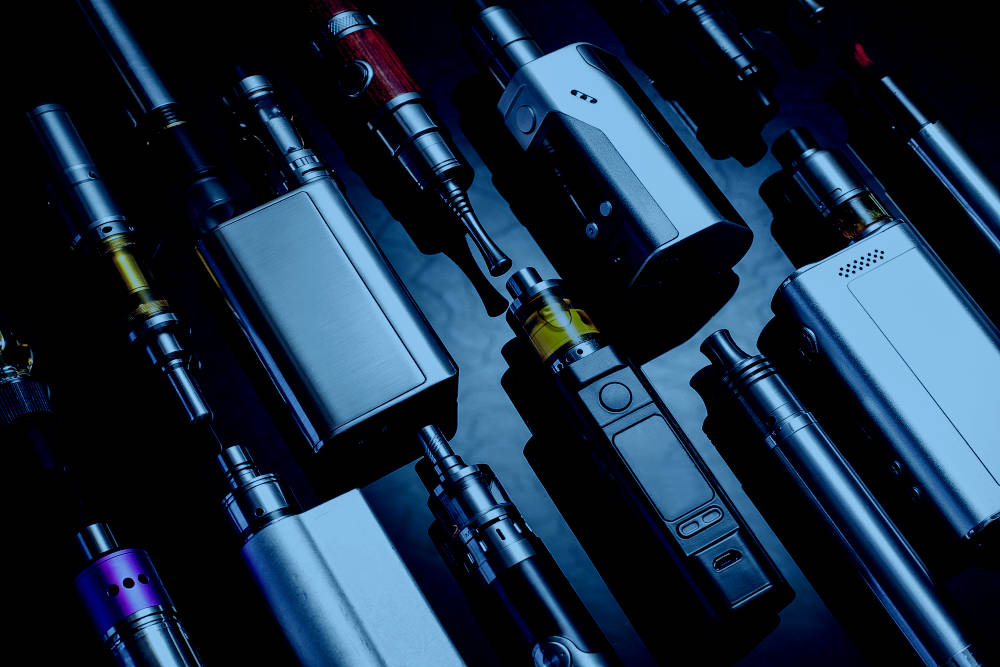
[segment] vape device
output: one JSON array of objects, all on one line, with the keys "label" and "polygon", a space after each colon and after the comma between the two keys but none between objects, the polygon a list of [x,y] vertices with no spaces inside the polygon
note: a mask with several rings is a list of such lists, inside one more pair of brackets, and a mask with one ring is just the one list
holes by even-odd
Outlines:
[{"label": "vape device", "polygon": [[[972,646],[928,574],[928,570],[812,414],[804,406],[767,357],[751,356],[739,348],[725,329],[707,337],[701,348],[719,374],[718,382],[740,414],[748,418],[763,441],[760,453],[774,455],[804,498],[837,539],[844,552],[925,666],[980,665]],[[715,404],[705,428],[711,419],[725,419],[731,412]]]},{"label": "vape device", "polygon": [[781,136],[772,149],[786,170],[792,194],[809,204],[850,243],[829,257],[799,269],[782,283],[771,304],[778,321],[799,331],[800,352],[821,364],[843,391],[843,399],[867,414],[874,439],[886,445],[892,466],[918,508],[944,521],[952,537],[974,540],[1000,513],[1000,394],[994,390],[1000,367],[1000,333],[908,221],[891,218],[842,156],[819,148],[810,133],[800,127]]},{"label": "vape device", "polygon": [[357,489],[300,513],[275,474],[260,474],[246,450],[238,445],[225,448],[218,458],[232,489],[224,502],[228,516],[242,539],[242,558],[302,664],[311,666],[340,665],[355,667],[407,665],[430,667],[460,667],[464,664],[370,507]]},{"label": "vape device", "polygon": [[592,667],[613,667],[621,664],[592,618],[541,541],[530,529],[490,468],[484,465],[467,465],[453,450],[438,428],[429,425],[418,433],[426,454],[416,468],[431,495],[429,505],[437,520],[430,530],[431,537],[455,576],[471,596],[486,595],[503,616],[511,634],[496,639],[503,643],[501,652],[520,664]]},{"label": "vape device", "polygon": [[913,151],[921,163],[958,203],[972,222],[979,237],[993,248],[995,253],[1000,253],[1000,191],[987,174],[974,160],[933,112],[912,95],[891,76],[875,65],[865,52],[861,44],[855,44],[853,55],[853,73],[875,107],[881,110],[881,117],[886,126]]},{"label": "vape device", "polygon": [[393,437],[395,432],[412,432],[430,420],[447,426],[456,420],[457,369],[327,169],[295,133],[281,107],[264,107],[275,99],[269,84],[250,81],[238,94],[254,113],[250,119],[264,144],[288,163],[296,187],[267,203],[230,219],[220,219],[226,190],[200,153],[179,110],[111,3],[106,0],[81,0],[80,4],[143,109],[146,127],[164,150],[170,149],[174,173],[185,182],[190,201],[215,203],[188,207],[190,211],[208,211],[190,218],[199,233],[198,252],[260,364],[322,468],[343,487],[361,486],[419,456],[411,438]]},{"label": "vape device", "polygon": [[[739,610],[751,613],[776,612],[791,600],[791,590],[669,412],[664,407],[643,375],[606,343],[586,313],[571,302],[559,280],[543,280],[531,267],[515,272],[506,285],[513,298],[507,318],[517,334],[530,344],[553,377],[566,404],[562,407],[585,440],[663,548],[663,559],[679,568],[709,618],[722,621]],[[655,475],[659,473],[667,475],[668,484]]]},{"label": "vape device", "polygon": [[[377,666],[402,664],[432,667],[464,664],[383,530],[357,490],[301,514],[275,474],[260,474],[242,446],[225,447],[218,457],[231,490],[225,500],[226,512],[243,540],[243,556],[294,652],[303,664],[317,667],[335,664]],[[158,644],[171,645],[172,621],[157,609],[169,603],[163,591],[142,578],[155,582],[155,574],[142,552],[121,551],[98,533],[84,538],[101,544],[92,548],[91,565],[77,582],[82,596],[99,620],[99,628],[119,651],[132,651],[123,638],[137,633]],[[55,170],[68,176],[60,183],[70,226],[88,228],[104,223],[124,234],[132,229],[103,184],[83,142],[62,106],[44,105],[31,113],[34,127]],[[192,420],[199,445],[220,449],[222,445],[212,426],[212,413],[190,373],[183,391],[178,391],[172,375],[166,374],[181,406],[202,405],[204,416]],[[124,277],[132,276],[130,295],[153,293],[137,255],[129,254],[127,263],[112,254]],[[149,299],[161,313],[170,311],[163,299]],[[311,223],[307,211],[298,217]],[[365,307],[347,303],[339,307]]]},{"label": "vape device", "polygon": [[748,249],[753,235],[722,194],[668,127],[653,127],[655,108],[612,55],[590,44],[573,44],[545,54],[509,9],[482,2],[470,2],[472,44],[478,60],[504,90],[497,107],[508,130],[531,159],[550,167],[579,214],[559,235],[566,248],[581,255],[618,290],[653,284],[683,272],[712,273],[731,268]]},{"label": "vape device", "polygon": [[399,163],[417,190],[438,198],[478,248],[491,275],[500,276],[510,270],[512,262],[490,237],[478,219],[467,192],[475,174],[452,140],[447,130],[438,120],[431,104],[424,96],[399,57],[379,30],[375,21],[347,0],[310,0],[306,3],[308,12],[315,22],[322,27],[321,37],[315,44],[320,54],[329,61],[336,74],[337,87],[350,108],[357,113],[367,129],[378,137],[380,146]]},{"label": "vape device", "polygon": [[120,667],[197,667],[202,664],[185,631],[177,612],[148,554],[142,549],[120,547],[106,523],[88,521],[82,497],[62,460],[61,436],[47,386],[31,377],[33,358],[30,347],[20,342],[9,332],[0,330],[0,427],[5,441],[14,446],[34,449],[36,461],[44,471],[38,491],[46,496],[39,499],[46,530],[75,534],[75,546],[84,566],[75,577],[75,588],[86,612],[105,647]]}]

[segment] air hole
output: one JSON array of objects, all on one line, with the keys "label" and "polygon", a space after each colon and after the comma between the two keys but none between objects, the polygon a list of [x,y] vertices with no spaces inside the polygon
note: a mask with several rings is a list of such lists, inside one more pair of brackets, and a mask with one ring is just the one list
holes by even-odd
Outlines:
[{"label": "air hole", "polygon": [[263,508],[257,507],[254,512],[257,517],[263,516],[264,512]]},{"label": "air hole", "polygon": [[578,348],[576,352],[578,353],[576,354],[582,354],[582,348]]},{"label": "air hole", "polygon": [[126,577],[122,582],[125,588],[131,589],[135,586],[135,582],[132,578],[128,577]]},{"label": "air hole", "polygon": [[722,554],[713,561],[713,566],[715,570],[720,572],[738,562],[742,557],[741,552],[731,549]]},{"label": "air hole", "polygon": [[107,593],[109,597],[114,597],[118,595],[120,589],[116,584],[112,584],[108,586]]},{"label": "air hole", "polygon": [[504,535],[500,529],[497,529],[496,531],[501,540],[505,540],[506,539]]},{"label": "air hole", "polygon": [[105,233],[110,233],[112,230],[112,226],[105,226],[102,228],[102,232]]},{"label": "air hole", "polygon": [[149,583],[149,578],[144,573],[140,573],[137,578],[140,584],[141,584],[145,585]]}]

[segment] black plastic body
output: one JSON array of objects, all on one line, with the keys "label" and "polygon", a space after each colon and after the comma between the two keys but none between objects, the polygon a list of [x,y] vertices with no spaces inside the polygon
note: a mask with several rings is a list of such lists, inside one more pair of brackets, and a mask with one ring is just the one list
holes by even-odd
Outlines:
[{"label": "black plastic body", "polygon": [[[606,346],[566,366],[554,376],[580,430],[657,538],[670,559],[680,568],[711,618],[722,620],[740,609],[776,612],[792,599],[790,588],[667,409],[660,402],[644,377],[629,363],[621,359],[612,347]],[[652,470],[669,470],[670,484],[649,481]]]}]

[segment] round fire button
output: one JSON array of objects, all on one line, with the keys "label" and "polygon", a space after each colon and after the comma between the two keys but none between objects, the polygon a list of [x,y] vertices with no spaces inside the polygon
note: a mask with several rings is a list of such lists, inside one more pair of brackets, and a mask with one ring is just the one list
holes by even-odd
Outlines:
[{"label": "round fire button", "polygon": [[610,411],[617,412],[623,411],[631,405],[632,396],[628,387],[621,383],[613,382],[604,386],[599,393],[599,399],[603,407]]}]

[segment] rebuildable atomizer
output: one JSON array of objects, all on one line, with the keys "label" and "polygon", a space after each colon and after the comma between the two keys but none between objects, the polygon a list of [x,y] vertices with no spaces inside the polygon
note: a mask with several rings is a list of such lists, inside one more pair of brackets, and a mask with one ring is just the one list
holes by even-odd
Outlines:
[{"label": "rebuildable atomizer", "polygon": [[790,197],[805,203],[843,236],[847,246],[823,260],[804,267],[784,281],[771,303],[779,324],[797,332],[802,354],[819,362],[869,419],[864,428],[888,447],[891,468],[914,504],[943,520],[953,537],[972,539],[1000,515],[1000,451],[1000,395],[994,389],[1000,373],[1000,333],[909,222],[892,217],[842,156],[820,148],[807,130],[798,127],[778,138],[772,150],[785,169]]},{"label": "rebuildable atomizer", "polygon": [[506,285],[514,299],[507,314],[509,323],[531,346],[551,372],[566,403],[565,410],[582,436],[665,550],[665,561],[676,563],[709,618],[722,620],[738,610],[777,611],[790,600],[787,584],[666,408],[660,403],[648,381],[610,345],[605,343],[587,314],[573,305],[559,280],[543,280],[531,267],[515,272]]}]

